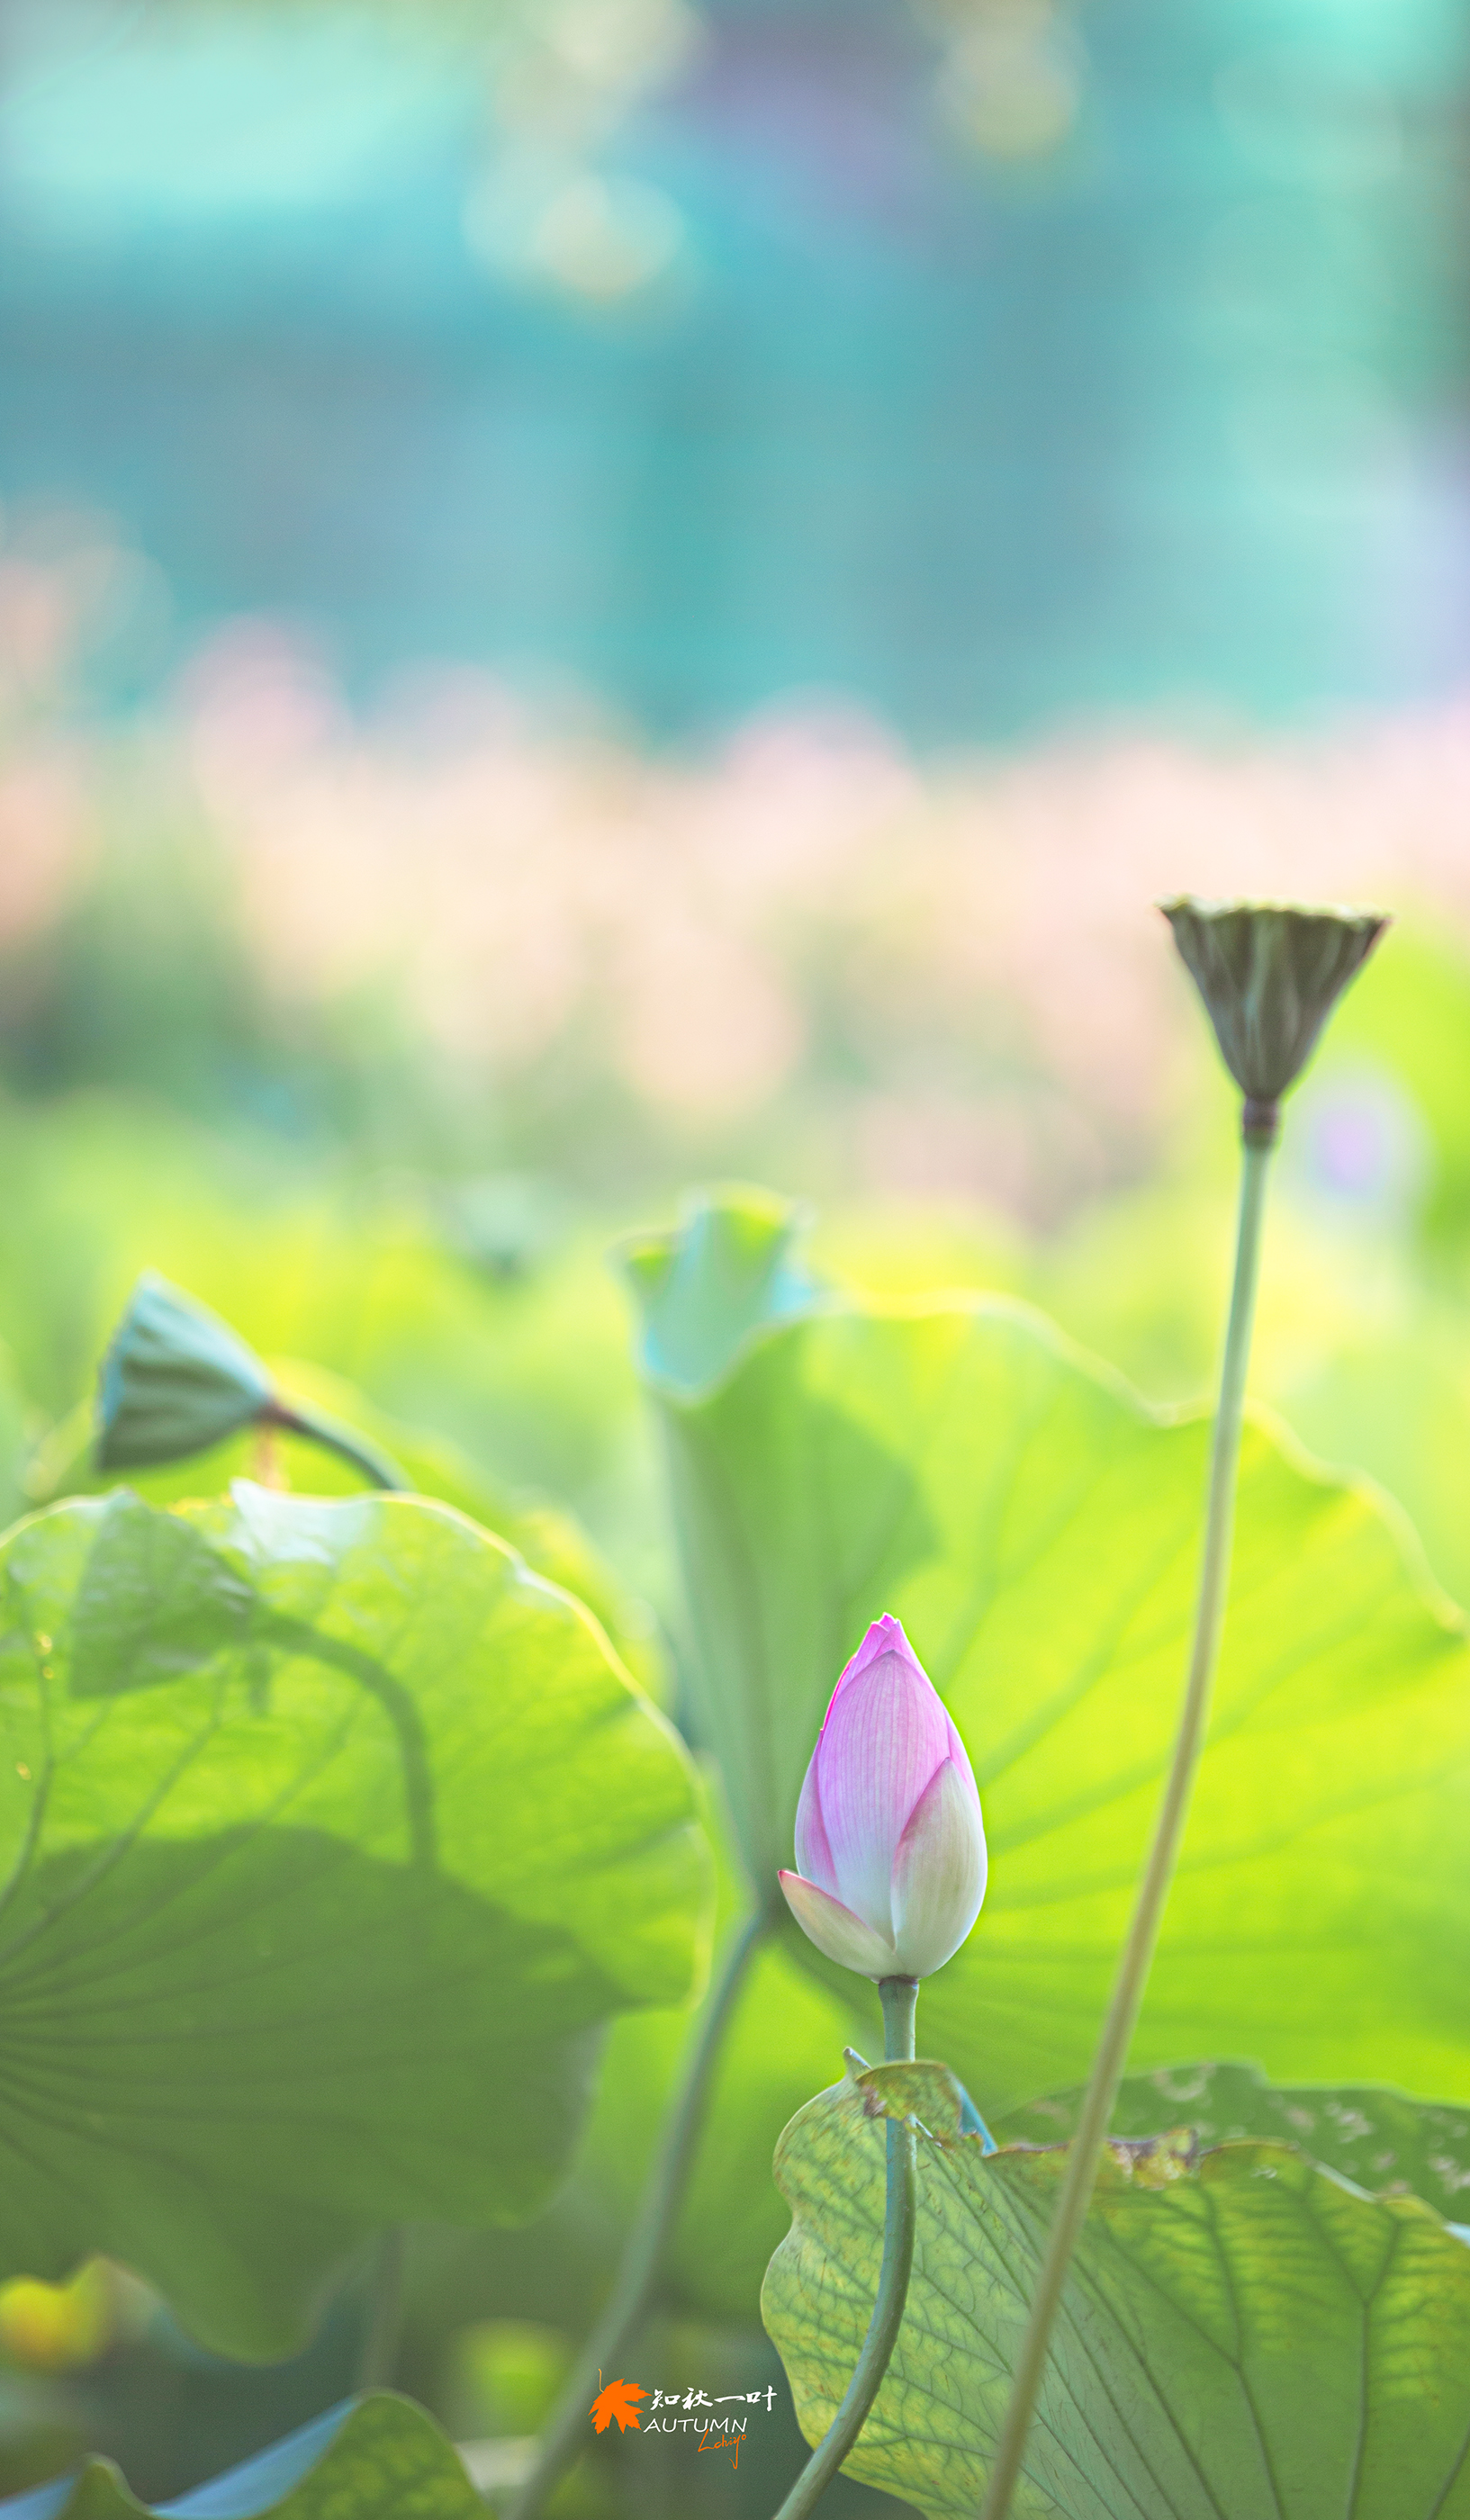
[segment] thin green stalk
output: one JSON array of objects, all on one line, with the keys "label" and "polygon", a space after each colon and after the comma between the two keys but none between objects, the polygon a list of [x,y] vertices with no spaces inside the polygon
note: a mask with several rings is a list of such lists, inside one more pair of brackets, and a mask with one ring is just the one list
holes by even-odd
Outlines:
[{"label": "thin green stalk", "polygon": [[1205,1735],[1228,1583],[1243,1402],[1253,1321],[1267,1166],[1274,1136],[1274,1109],[1245,1138],[1234,1278],[1211,1456],[1203,1553],[1192,1648],[1171,1762],[1096,2059],[1071,2146],[1063,2187],[1052,2222],[981,2520],[1004,2520],[1017,2480],[1056,2314],[1076,2242],[1086,2212],[1156,1944]]},{"label": "thin green stalk", "polygon": [[[805,2520],[856,2441],[880,2388],[895,2346],[906,2300],[912,2262],[916,2213],[916,2143],[913,2123],[887,2120],[887,2175],[884,2245],[877,2295],[861,2352],[832,2424],[775,2515],[775,2520]],[[915,2052],[914,2024],[919,1981],[895,1977],[880,1982],[885,2023],[887,2061],[912,2060]]]},{"label": "thin green stalk", "polygon": [[712,2072],[731,2011],[753,1957],[773,1923],[770,1910],[755,1910],[727,1949],[721,1971],[709,1997],[611,2294],[543,2435],[535,2463],[509,2509],[508,2520],[534,2520],[557,2479],[578,2451],[601,2371],[614,2372],[628,2339],[646,2313],[695,2151]]},{"label": "thin green stalk", "polygon": [[[356,2370],[356,2386],[360,2392],[390,2385],[396,2360],[402,2320],[402,2303],[407,2238],[405,2227],[395,2224],[381,2230],[375,2249]],[[374,1486],[390,1492],[404,1492],[408,1485],[397,1466],[368,1442],[335,1423],[272,1399],[261,1412],[257,1423],[302,1436],[346,1459]]]},{"label": "thin green stalk", "polygon": [[406,2233],[403,2226],[390,2226],[380,2234],[375,2253],[356,2376],[359,2391],[390,2386],[396,2362],[401,2322],[403,2284],[406,2251]]},{"label": "thin green stalk", "polygon": [[409,1483],[396,1463],[365,1437],[313,1411],[273,1399],[261,1410],[255,1423],[299,1436],[335,1454],[352,1465],[372,1485],[387,1492],[407,1492]]}]

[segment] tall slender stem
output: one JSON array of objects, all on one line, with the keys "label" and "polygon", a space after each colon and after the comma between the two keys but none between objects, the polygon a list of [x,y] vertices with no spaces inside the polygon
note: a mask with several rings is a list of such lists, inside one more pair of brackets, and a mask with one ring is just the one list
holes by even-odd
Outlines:
[{"label": "tall slender stem", "polygon": [[[913,2124],[887,2120],[887,2167],[884,2245],[877,2295],[861,2352],[833,2422],[775,2515],[775,2520],[805,2520],[857,2439],[879,2390],[893,2353],[906,2299],[912,2263],[916,2211],[916,2144]],[[881,1981],[886,2061],[911,2061],[915,2054],[914,2029],[918,1980],[895,1977]]]},{"label": "tall slender stem", "polygon": [[647,2310],[697,2144],[710,2079],[730,2013],[754,1955],[773,1923],[769,1909],[756,1909],[728,1947],[720,1973],[710,1995],[610,2296],[547,2427],[533,2468],[511,2506],[507,2520],[534,2520],[553,2485],[577,2450],[600,2370],[614,2370],[629,2337]]},{"label": "tall slender stem", "polygon": [[295,1434],[338,1455],[354,1467],[371,1485],[388,1492],[406,1492],[410,1484],[397,1464],[367,1438],[307,1408],[272,1398],[260,1412],[256,1423]]},{"label": "tall slender stem", "polygon": [[402,2318],[402,2302],[407,2234],[403,2225],[392,2225],[380,2232],[374,2255],[357,2365],[356,2386],[361,2391],[390,2386],[397,2358]]},{"label": "tall slender stem", "polygon": [[[360,2391],[389,2386],[396,2361],[401,2330],[407,2233],[403,2225],[390,2225],[380,2230],[374,2254],[356,2367],[356,2387]],[[259,1414],[258,1424],[301,1435],[347,1460],[372,1485],[386,1491],[404,1491],[408,1485],[397,1466],[366,1440],[331,1421],[273,1398]]]},{"label": "tall slender stem", "polygon": [[1274,1138],[1274,1109],[1254,1123],[1248,1107],[1232,1292],[1210,1463],[1204,1543],[1192,1648],[1171,1766],[1094,2066],[1070,2148],[1066,2176],[1052,2222],[981,2520],[1004,2520],[1018,2475],[1067,2272],[1096,2178],[1100,2155],[1150,1967],[1207,1728],[1212,1687],[1227,1593],[1243,1401],[1254,1313],[1267,1164]]}]

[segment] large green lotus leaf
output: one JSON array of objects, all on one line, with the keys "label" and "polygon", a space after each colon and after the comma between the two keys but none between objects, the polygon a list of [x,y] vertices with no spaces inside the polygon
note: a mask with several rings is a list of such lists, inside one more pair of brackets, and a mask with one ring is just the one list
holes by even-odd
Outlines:
[{"label": "large green lotus leaf", "polygon": [[[1462,2520],[1470,2510],[1470,2250],[1417,2198],[1369,2199],[1282,2143],[1233,2143],[1201,2154],[1184,2134],[1170,2141],[1109,2148],[1073,2266],[1012,2510],[1013,2520]],[[885,2113],[918,2115],[919,2216],[913,2274],[896,2354],[848,2470],[915,2503],[932,2520],[972,2520],[979,2509],[1066,2155],[1064,2150],[983,2153],[979,2138],[958,2135],[958,2091],[943,2067],[880,2067],[810,2101],[783,2135],[775,2169],[795,2220],[768,2272],[761,2305],[809,2440],[829,2424],[865,2332],[882,2250]]]},{"label": "large green lotus leaf", "polygon": [[89,2459],[81,2471],[0,2502],[0,2520],[138,2520],[138,2515],[166,2512],[169,2520],[482,2520],[484,2508],[452,2446],[423,2410],[400,2397],[381,2392],[335,2408],[246,2462],[162,2507],[139,2502],[110,2460]]},{"label": "large green lotus leaf", "polygon": [[[1404,2190],[1422,2198],[1451,2222],[1463,2221],[1470,2208],[1470,2110],[1422,2101],[1380,2086],[1272,2086],[1248,2063],[1204,2061],[1125,2078],[1111,2119],[1111,2133],[1124,2138],[1147,2138],[1185,2119],[1203,2144],[1249,2138],[1290,2141],[1326,2167],[1370,2191]],[[998,2120],[992,2132],[1001,2143],[1050,2144],[1070,2138],[1084,2095],[1080,2087],[1042,2098]]]},{"label": "large green lotus leaf", "polygon": [[[659,1364],[656,1286],[645,1355],[666,1440],[691,1620],[691,1690],[700,1729],[720,1754],[746,1860],[760,1882],[789,1860],[799,1785],[836,1675],[876,1614],[896,1612],[965,1736],[981,1787],[991,1850],[990,1891],[976,1934],[924,1991],[925,2039],[947,2054],[987,2117],[1087,2072],[1172,1735],[1193,1610],[1208,1422],[1160,1418],[1021,1305],[976,1297],[812,1308],[704,1353],[710,1380]],[[1200,2053],[1251,2053],[1277,2079],[1383,2078],[1452,2100],[1470,2095],[1470,2030],[1461,1996],[1470,1951],[1470,1658],[1459,1623],[1424,1587],[1404,1525],[1369,1491],[1316,1471],[1266,1424],[1252,1422],[1243,1444],[1233,1577],[1212,1729],[1133,2057],[1135,2068]]]},{"label": "large green lotus leaf", "polygon": [[126,1495],[62,1506],[18,1527],[0,1556],[0,2271],[57,2274],[91,2251],[124,2259],[157,2283],[195,2331],[228,2352],[277,2354],[299,2339],[323,2272],[365,2229],[413,2215],[469,2223],[528,2218],[562,2177],[581,2122],[600,2022],[628,2004],[667,2004],[688,1992],[708,1868],[687,1759],[663,1720],[630,1689],[586,1612],[458,1514],[412,1499],[309,1502],[239,1485],[230,1500],[162,1513]]}]

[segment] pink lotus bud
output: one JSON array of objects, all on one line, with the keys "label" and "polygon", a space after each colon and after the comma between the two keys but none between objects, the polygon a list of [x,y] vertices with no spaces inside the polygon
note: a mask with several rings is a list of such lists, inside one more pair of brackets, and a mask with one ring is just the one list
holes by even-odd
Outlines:
[{"label": "pink lotus bud", "polygon": [[828,1958],[873,1979],[927,1976],[951,1957],[973,1929],[985,1894],[987,1852],[978,1791],[964,1744],[896,1618],[887,1615],[874,1623],[838,1681],[803,1785],[795,1826],[797,1869],[777,1875],[796,1921]]}]

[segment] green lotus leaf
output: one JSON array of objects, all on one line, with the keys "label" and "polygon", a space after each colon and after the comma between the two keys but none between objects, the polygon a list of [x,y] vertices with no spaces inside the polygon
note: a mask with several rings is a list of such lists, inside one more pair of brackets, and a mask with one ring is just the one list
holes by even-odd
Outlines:
[{"label": "green lotus leaf", "polygon": [[[1470,2252],[1418,2198],[1370,2199],[1282,2143],[1239,2142],[1201,2152],[1183,2131],[1170,2138],[1108,2147],[1057,2322],[1011,2520],[1461,2520],[1470,2509]],[[882,2250],[885,2114],[912,2113],[920,2123],[918,2226],[913,2275],[895,2356],[847,2471],[911,2501],[931,2520],[973,2520],[982,2502],[1066,2150],[983,2152],[979,2138],[958,2134],[958,2090],[943,2066],[881,2067],[819,2095],[789,2126],[777,2150],[776,2173],[795,2219],[767,2272],[761,2311],[787,2367],[804,2432],[817,2440],[834,2414],[867,2326]]]},{"label": "green lotus leaf", "polygon": [[692,1197],[675,1232],[633,1238],[621,1248],[622,1270],[637,1299],[641,1320],[640,1366],[653,1385],[687,1397],[713,1386],[735,1361],[748,1339],[780,1320],[804,1315],[820,1297],[820,1289],[799,1255],[804,1210],[754,1186]]},{"label": "green lotus leaf", "polygon": [[226,2353],[279,2355],[300,2339],[324,2274],[365,2231],[411,2215],[468,2224],[528,2219],[564,2177],[582,2120],[602,2022],[626,2006],[678,2002],[698,1959],[708,1866],[687,1759],[664,1720],[631,1689],[587,1613],[457,1513],[408,1498],[308,1501],[241,1485],[213,1505],[161,1513],[126,1494],[62,1506],[16,1528],[0,1556],[0,2271],[57,2276],[91,2252],[118,2257],[154,2281],[196,2334]]},{"label": "green lotus leaf", "polygon": [[[990,1845],[990,1889],[976,1933],[923,1994],[924,2040],[949,2056],[986,2119],[1087,2073],[1170,1750],[1194,1606],[1209,1421],[1157,1415],[1018,1303],[959,1296],[916,1303],[831,1304],[750,1328],[712,1384],[652,1384],[666,1441],[688,1605],[692,1698],[701,1733],[719,1753],[746,1865],[760,1884],[789,1860],[799,1787],[834,1679],[874,1616],[896,1612],[966,1739],[981,1788]],[[1232,1584],[1211,1732],[1132,2059],[1136,2069],[1197,2054],[1252,2054],[1275,2080],[1383,2079],[1451,2101],[1470,2098],[1470,2027],[1460,1996],[1470,1956],[1470,1656],[1458,1618],[1428,1590],[1407,1526],[1371,1490],[1314,1469],[1271,1425],[1256,1419],[1244,1439]]]},{"label": "green lotus leaf", "polygon": [[484,2508],[453,2448],[423,2410],[402,2398],[382,2392],[336,2408],[239,2466],[161,2507],[137,2500],[112,2461],[90,2458],[80,2471],[0,2502],[0,2520],[129,2520],[165,2510],[169,2520],[482,2520]]}]

